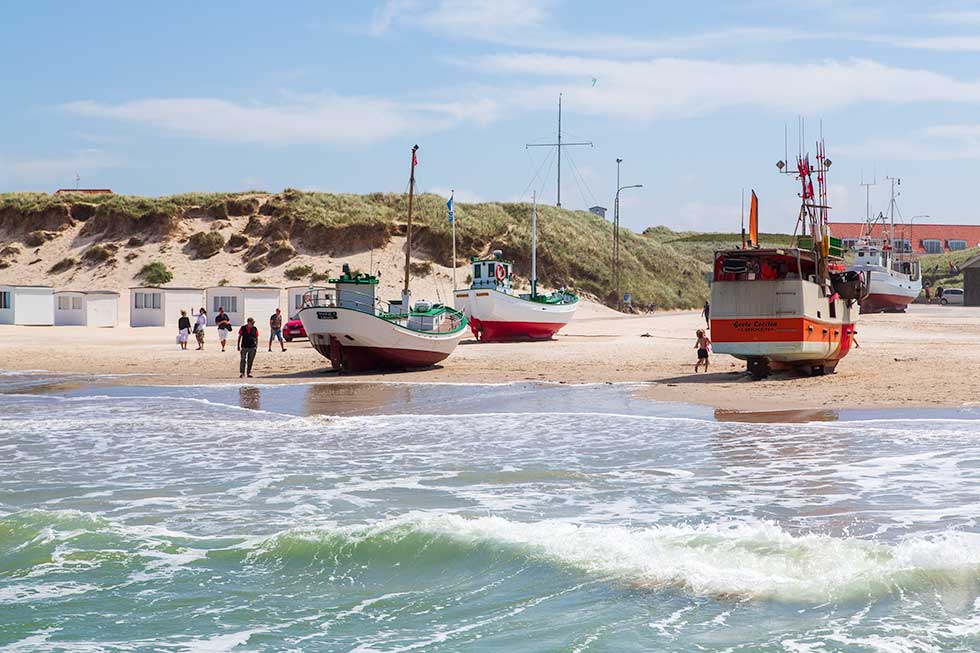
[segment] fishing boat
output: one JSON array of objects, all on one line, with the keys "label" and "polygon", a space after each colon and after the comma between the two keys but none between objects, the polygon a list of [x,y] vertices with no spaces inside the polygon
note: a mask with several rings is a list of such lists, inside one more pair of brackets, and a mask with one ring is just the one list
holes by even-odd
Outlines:
[{"label": "fishing boat", "polygon": [[454,290],[456,307],[464,313],[477,340],[481,342],[496,342],[550,339],[573,318],[578,302],[578,296],[564,288],[548,293],[540,293],[537,289],[537,221],[536,198],[532,198],[531,212],[532,232],[532,249],[530,293],[517,293],[513,287],[513,264],[503,259],[501,250],[495,250],[489,259],[472,258],[472,278],[470,288]]},{"label": "fishing boat", "polygon": [[[817,145],[816,163],[812,168],[808,155],[798,154],[795,174],[802,187],[802,203],[791,247],[762,248],[758,242],[758,200],[753,192],[748,242],[740,249],[715,252],[711,299],[710,332],[714,352],[731,355],[745,361],[753,378],[762,379],[775,369],[794,368],[816,375],[832,372],[852,348],[860,302],[866,291],[866,275],[845,269],[840,240],[831,236],[828,223],[827,172],[831,164],[820,141]],[[777,165],[782,173],[787,166],[781,160]],[[817,193],[814,192],[813,176],[817,177]]]},{"label": "fishing boat", "polygon": [[377,297],[378,278],[370,274],[352,272],[348,264],[343,265],[343,275],[329,280],[335,286],[331,292],[312,290],[299,316],[315,350],[330,360],[334,369],[343,372],[361,372],[379,370],[403,370],[431,366],[447,358],[454,350],[466,332],[467,320],[461,312],[445,305],[426,301],[412,303],[410,287],[410,256],[412,240],[412,216],[417,145],[412,148],[412,164],[410,177],[403,291],[400,300],[386,302]]},{"label": "fishing boat", "polygon": [[895,222],[896,202],[895,185],[898,179],[889,177],[891,184],[891,197],[889,205],[890,218],[887,238],[877,239],[873,238],[875,222],[884,222],[884,216],[880,214],[876,220],[872,220],[870,214],[870,199],[868,203],[868,212],[865,232],[855,247],[855,263],[847,268],[861,273],[871,273],[871,278],[867,294],[861,303],[861,311],[865,313],[884,312],[903,312],[921,294],[922,284],[919,262],[913,259],[910,246],[906,247],[904,239],[895,239]]}]

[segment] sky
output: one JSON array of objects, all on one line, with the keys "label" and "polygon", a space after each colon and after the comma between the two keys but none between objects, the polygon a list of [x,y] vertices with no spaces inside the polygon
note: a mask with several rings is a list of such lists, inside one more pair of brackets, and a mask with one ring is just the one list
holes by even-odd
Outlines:
[{"label": "sky", "polygon": [[739,230],[742,192],[759,194],[761,231],[792,231],[798,209],[798,185],[791,176],[777,174],[776,161],[797,154],[801,140],[811,156],[821,131],[832,163],[830,178],[831,220],[864,220],[866,205],[864,182],[871,182],[871,212],[887,209],[891,177],[901,178],[898,206],[905,221],[980,224],[978,204],[969,193],[980,166],[980,2],[853,2],[829,0],[804,5],[771,0],[678,2],[598,2],[583,0],[392,0],[373,2],[45,2],[5,4],[0,29],[0,75],[5,81],[0,113],[0,191],[47,191],[74,186],[111,188],[118,193],[156,195],[196,191],[280,190],[287,187],[332,192],[405,192],[412,144],[419,143],[418,189],[445,195],[455,188],[457,202],[479,201],[556,200],[554,148],[525,146],[555,140],[558,94],[563,94],[563,138],[593,144],[566,148],[562,168],[562,205],[574,209],[613,205],[620,157],[622,185],[643,184],[621,192],[621,222],[636,231],[657,224],[683,230]]}]

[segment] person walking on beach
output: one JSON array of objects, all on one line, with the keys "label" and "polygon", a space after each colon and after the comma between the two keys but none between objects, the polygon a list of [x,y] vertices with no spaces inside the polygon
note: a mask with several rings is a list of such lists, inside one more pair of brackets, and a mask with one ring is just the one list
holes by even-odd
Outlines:
[{"label": "person walking on beach", "polygon": [[273,341],[278,338],[278,340],[283,352],[286,352],[282,331],[283,321],[281,311],[278,307],[270,317],[270,334],[268,351],[271,352]]},{"label": "person walking on beach", "polygon": [[704,363],[704,371],[707,372],[709,363],[709,350],[711,343],[710,339],[705,334],[704,330],[699,329],[696,333],[697,339],[694,349],[697,349],[698,360],[695,366],[695,372],[697,373],[701,364]]},{"label": "person walking on beach", "polygon": [[215,319],[215,323],[217,327],[219,341],[221,345],[221,351],[225,352],[226,343],[228,336],[232,329],[230,319],[224,310],[223,306],[218,309],[219,311]]},{"label": "person walking on beach", "polygon": [[178,321],[178,336],[177,341],[181,349],[186,351],[188,339],[191,329],[191,325],[189,317],[187,315],[187,311],[181,310],[181,316]]},{"label": "person walking on beach", "polygon": [[707,329],[710,329],[710,305],[708,301],[705,301],[702,312],[702,315],[705,320]]},{"label": "person walking on beach", "polygon": [[240,353],[240,378],[248,377],[252,379],[252,368],[257,352],[257,347],[259,335],[258,328],[254,326],[254,318],[248,317],[245,325],[239,328],[237,349]]},{"label": "person walking on beach", "polygon": [[207,324],[207,313],[205,308],[201,307],[197,316],[195,325],[194,326],[194,332],[198,345],[196,350],[203,350],[204,346],[205,332]]}]

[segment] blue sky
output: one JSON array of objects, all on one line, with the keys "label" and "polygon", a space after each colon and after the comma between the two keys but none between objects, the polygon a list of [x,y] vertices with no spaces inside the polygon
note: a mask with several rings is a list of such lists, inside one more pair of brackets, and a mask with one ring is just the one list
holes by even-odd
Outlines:
[{"label": "blue sky", "polygon": [[794,181],[776,173],[775,161],[783,157],[784,126],[789,124],[790,156],[797,150],[797,115],[805,116],[808,151],[822,126],[830,159],[832,219],[862,219],[865,205],[861,177],[879,176],[871,201],[876,212],[887,205],[886,175],[902,177],[900,204],[904,217],[928,213],[916,221],[980,223],[976,201],[970,194],[980,163],[980,2],[850,2],[832,0],[806,5],[773,1],[676,3],[560,0],[390,0],[386,2],[325,2],[10,3],[0,23],[0,73],[5,81],[0,128],[0,190],[49,190],[72,185],[77,170],[83,185],[148,196],[191,191],[300,188],[339,192],[404,191],[411,144],[419,143],[419,189],[444,194],[455,187],[458,201],[527,199],[534,188],[545,203],[555,200],[554,168],[546,178],[548,150],[523,145],[554,138],[557,96],[563,92],[566,136],[596,144],[571,150],[563,165],[563,206],[612,205],[617,157],[623,158],[622,183],[645,185],[623,194],[622,223],[636,229],[659,223],[681,229],[738,229],[741,190],[754,188],[760,197],[762,230],[791,230],[798,209]]}]

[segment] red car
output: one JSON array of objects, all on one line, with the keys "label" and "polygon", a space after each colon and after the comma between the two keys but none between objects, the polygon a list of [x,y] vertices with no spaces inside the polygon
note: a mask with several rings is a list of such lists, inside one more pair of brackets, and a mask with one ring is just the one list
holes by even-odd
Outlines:
[{"label": "red car", "polygon": [[298,317],[294,317],[287,321],[283,329],[283,336],[286,341],[289,342],[299,338],[308,338],[307,334],[301,321]]}]

